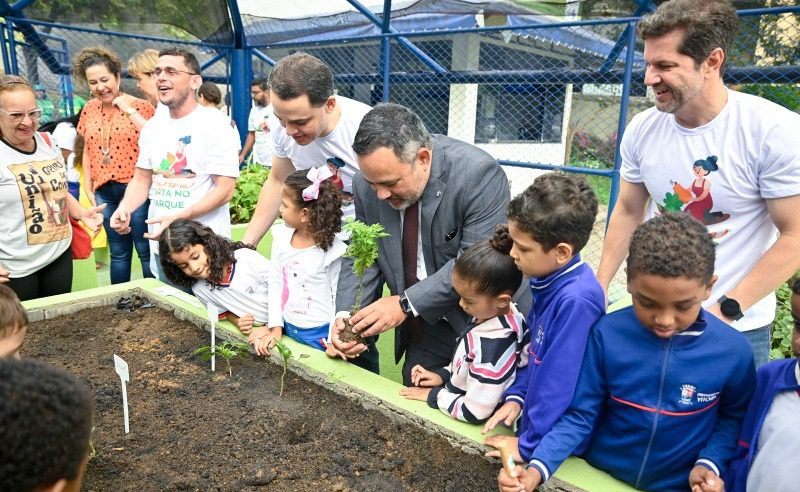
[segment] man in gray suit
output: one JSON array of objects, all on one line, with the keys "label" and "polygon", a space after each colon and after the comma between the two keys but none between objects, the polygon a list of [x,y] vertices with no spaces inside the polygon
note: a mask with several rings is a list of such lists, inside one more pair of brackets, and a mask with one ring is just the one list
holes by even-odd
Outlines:
[{"label": "man in gray suit", "polygon": [[[373,296],[362,301],[363,308],[351,319],[355,332],[370,337],[398,326],[395,336],[395,355],[397,362],[405,354],[403,369],[404,384],[410,385],[410,370],[416,363],[432,370],[450,363],[457,338],[470,319],[459,305],[460,298],[452,288],[451,273],[455,259],[466,247],[492,236],[496,225],[506,223],[506,210],[510,197],[508,181],[497,161],[485,152],[469,144],[441,135],[430,135],[420,118],[408,108],[394,104],[384,104],[376,107],[364,116],[355,137],[353,146],[361,172],[353,180],[356,218],[368,224],[381,223],[390,236],[380,240],[378,263],[365,273],[364,294]],[[345,258],[340,274],[336,301],[338,316],[346,316],[352,308],[359,279],[352,273],[352,258]],[[378,353],[373,346],[353,342],[343,343],[334,335],[334,345],[359,365],[377,372]],[[409,282],[403,250],[406,244],[403,229],[408,220],[418,221],[412,265],[412,278]],[[527,314],[531,301],[522,288],[517,297],[523,300],[520,310]],[[380,298],[384,281],[388,285],[392,296]],[[337,319],[334,332],[340,332],[343,324]],[[405,214],[407,209],[417,211],[411,219]]]}]

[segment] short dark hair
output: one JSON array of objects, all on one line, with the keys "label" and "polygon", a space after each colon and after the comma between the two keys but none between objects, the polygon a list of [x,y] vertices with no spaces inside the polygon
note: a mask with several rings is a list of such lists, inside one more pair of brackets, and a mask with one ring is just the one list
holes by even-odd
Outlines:
[{"label": "short dark hair", "polygon": [[[677,51],[692,58],[697,66],[707,59],[714,49],[721,48],[727,57],[729,54],[738,31],[738,19],[735,9],[729,0],[671,0],[660,5],[655,12],[642,18],[638,26],[638,32],[642,39],[658,38],[678,29],[685,31],[683,39]],[[724,73],[724,60],[720,70],[720,77]]]},{"label": "short dark hair", "polygon": [[509,255],[513,242],[509,234],[507,225],[497,225],[493,237],[470,246],[456,261],[453,268],[453,272],[466,281],[471,283],[479,294],[491,296],[496,296],[506,293],[514,293],[520,286],[522,279],[522,273],[516,266],[513,258]]},{"label": "short dark hair", "polygon": [[789,281],[789,285],[791,290],[794,295],[796,295],[800,296],[800,276],[797,276]]},{"label": "short dark hair", "polygon": [[581,176],[556,172],[550,172],[537,177],[525,191],[512,199],[508,206],[508,219],[514,221],[519,229],[528,234],[547,251],[561,243],[566,243],[572,246],[574,255],[579,253],[587,243],[591,235],[598,210],[597,197],[586,179]]},{"label": "short dark hair", "polygon": [[0,451],[0,490],[24,492],[37,490],[42,487],[51,485],[61,479],[73,480],[79,476],[82,464],[88,453],[92,426],[93,396],[86,384],[65,371],[36,360],[6,358],[0,360]]},{"label": "short dark hair", "polygon": [[699,280],[706,284],[710,282],[714,274],[715,254],[715,245],[705,226],[688,214],[681,212],[667,212],[640,224],[632,235],[627,262],[627,278],[629,282],[638,274],[651,274],[669,278],[682,277]]},{"label": "short dark hair", "polygon": [[329,67],[319,59],[307,53],[297,52],[280,59],[271,72],[269,78],[270,88],[280,99],[285,100],[294,99],[306,94],[312,107],[321,107],[334,93],[333,75]]},{"label": "short dark hair", "polygon": [[410,109],[398,104],[386,103],[377,105],[363,117],[356,133],[352,147],[355,153],[360,156],[367,155],[380,148],[386,147],[391,148],[396,156],[403,162],[413,164],[418,150],[423,147],[431,148],[432,142],[431,136],[420,117]]},{"label": "short dark hair", "polygon": [[158,54],[159,57],[166,56],[177,56],[182,58],[189,71],[196,75],[201,75],[201,68],[197,57],[191,52],[181,48],[174,47],[160,50]]},{"label": "short dark hair", "polygon": [[28,325],[29,323],[26,310],[22,305],[17,295],[10,287],[0,284],[0,338],[4,337],[16,332],[19,329]]},{"label": "short dark hair", "polygon": [[252,80],[250,85],[251,87],[256,86],[258,86],[261,90],[265,91],[270,89],[270,83],[268,78],[264,77],[257,77]]},{"label": "short dark hair", "polygon": [[202,83],[198,90],[198,96],[202,96],[205,100],[216,106],[217,106],[221,103],[222,97],[221,92],[216,83],[207,81]]}]

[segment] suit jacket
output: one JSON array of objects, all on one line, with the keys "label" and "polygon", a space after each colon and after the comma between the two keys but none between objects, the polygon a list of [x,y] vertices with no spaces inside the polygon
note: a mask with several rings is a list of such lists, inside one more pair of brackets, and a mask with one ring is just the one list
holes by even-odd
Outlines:
[{"label": "suit jacket", "polygon": [[[429,329],[445,318],[454,331],[453,343],[470,318],[459,306],[459,297],[452,287],[451,274],[454,261],[468,246],[492,236],[496,225],[506,223],[506,211],[510,198],[509,184],[504,172],[495,159],[485,152],[472,145],[441,135],[433,135],[431,168],[429,179],[422,195],[420,229],[427,277],[406,290],[403,271],[401,213],[378,197],[359,173],[353,180],[356,218],[368,224],[381,223],[390,236],[380,240],[378,262],[365,273],[362,307],[379,298],[385,281],[393,295],[404,292],[419,315],[423,329]],[[359,280],[352,272],[352,258],[344,257],[339,282],[337,297],[337,311],[348,311],[352,308]],[[395,337],[395,355],[398,362],[409,343],[405,327],[398,327]],[[526,314],[530,306],[530,295],[522,294],[521,311]]]}]

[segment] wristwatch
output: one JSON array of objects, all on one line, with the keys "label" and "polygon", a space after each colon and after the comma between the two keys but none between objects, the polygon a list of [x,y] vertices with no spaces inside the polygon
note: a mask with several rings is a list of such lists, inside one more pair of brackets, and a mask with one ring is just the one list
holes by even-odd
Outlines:
[{"label": "wristwatch", "polygon": [[400,295],[399,302],[401,309],[404,313],[413,317],[414,316],[412,308],[410,303],[405,293]]},{"label": "wristwatch", "polygon": [[135,107],[131,107],[126,110],[123,111],[127,114],[128,117],[134,116],[133,115],[138,113],[138,111]]},{"label": "wristwatch", "polygon": [[741,309],[739,302],[736,300],[728,297],[723,294],[717,301],[720,305],[720,310],[723,315],[735,321],[741,319],[744,315]]}]

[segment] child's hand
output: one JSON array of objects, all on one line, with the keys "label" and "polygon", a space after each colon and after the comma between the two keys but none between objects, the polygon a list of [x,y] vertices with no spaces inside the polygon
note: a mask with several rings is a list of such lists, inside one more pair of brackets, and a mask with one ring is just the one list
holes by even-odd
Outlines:
[{"label": "child's hand", "polygon": [[431,388],[409,387],[405,387],[400,390],[399,394],[404,397],[408,399],[414,400],[427,401]]},{"label": "child's hand", "polygon": [[282,333],[282,327],[278,326],[279,327],[261,327],[253,331],[250,335],[249,340],[251,344],[253,344],[255,351],[258,355],[266,356],[270,356],[270,350],[275,346],[275,342],[281,339]]},{"label": "child's hand", "polygon": [[411,381],[414,386],[431,387],[442,386],[444,383],[443,379],[437,374],[424,368],[420,365],[415,365],[411,371]]},{"label": "child's hand", "polygon": [[692,470],[689,476],[689,482],[692,492],[724,492],[724,483],[722,479],[709,469],[701,465],[697,465]]},{"label": "child's hand", "polygon": [[349,361],[347,355],[343,352],[337,349],[332,342],[326,342],[323,340],[325,348],[325,354],[330,358],[340,358],[345,361]]},{"label": "child's hand", "polygon": [[253,314],[247,313],[238,319],[237,325],[239,329],[243,334],[248,335],[252,332],[254,323],[255,323],[255,318]]},{"label": "child's hand", "polygon": [[515,462],[519,463],[523,462],[519,450],[518,443],[519,441],[517,437],[512,436],[494,435],[486,438],[484,442],[485,445],[496,448],[485,453],[485,456],[499,458],[501,457],[499,449],[500,447],[505,446],[507,450],[509,450]]},{"label": "child's hand", "polygon": [[502,422],[506,427],[511,427],[521,413],[521,406],[516,401],[509,401],[500,407],[485,424],[482,430],[484,434],[495,428],[498,423]]},{"label": "child's hand", "polygon": [[516,466],[513,471],[513,476],[508,473],[505,468],[501,468],[497,479],[500,492],[530,492],[536,489],[541,483],[541,475],[535,468],[531,467],[526,470],[520,466]]}]

